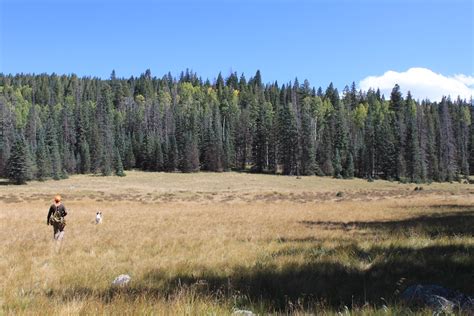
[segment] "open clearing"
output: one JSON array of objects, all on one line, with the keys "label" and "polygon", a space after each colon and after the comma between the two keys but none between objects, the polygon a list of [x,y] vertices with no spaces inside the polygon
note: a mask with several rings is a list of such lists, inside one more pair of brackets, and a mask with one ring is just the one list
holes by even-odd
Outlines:
[{"label": "open clearing", "polygon": [[[472,295],[474,290],[474,186],[466,184],[422,184],[423,190],[413,190],[418,185],[381,181],[345,180],[317,177],[291,177],[234,173],[211,173],[183,174],[128,172],[126,177],[76,176],[60,181],[33,182],[24,186],[0,185],[0,292],[1,313],[68,314],[114,313],[195,314],[231,314],[234,309],[248,309],[258,313],[274,313],[337,312],[347,307],[356,313],[379,313],[383,305],[389,306],[388,313],[399,313],[398,293],[408,286],[417,283],[439,284]],[[60,193],[68,210],[65,240],[60,249],[52,240],[52,227],[46,225],[46,215],[53,196]],[[126,273],[133,277],[128,288],[115,288],[110,285],[115,276]],[[104,223],[96,226],[93,219],[97,210],[103,211]]]}]

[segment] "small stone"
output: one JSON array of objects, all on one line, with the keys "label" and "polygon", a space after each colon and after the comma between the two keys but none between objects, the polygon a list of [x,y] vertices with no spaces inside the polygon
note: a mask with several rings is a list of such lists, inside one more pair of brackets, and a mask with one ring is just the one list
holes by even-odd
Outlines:
[{"label": "small stone", "polygon": [[236,315],[249,316],[256,316],[256,314],[249,310],[245,310],[235,309],[232,315]]},{"label": "small stone", "polygon": [[411,306],[421,307],[422,308],[427,307],[432,309],[436,312],[448,313],[453,313],[454,310],[460,308],[462,312],[466,313],[469,315],[474,312],[473,308],[474,306],[472,298],[462,293],[436,285],[421,285],[419,284],[408,287],[401,295],[402,301]]},{"label": "small stone", "polygon": [[124,286],[128,284],[130,282],[131,278],[129,275],[125,274],[122,274],[117,277],[116,277],[112,283],[113,286]]}]

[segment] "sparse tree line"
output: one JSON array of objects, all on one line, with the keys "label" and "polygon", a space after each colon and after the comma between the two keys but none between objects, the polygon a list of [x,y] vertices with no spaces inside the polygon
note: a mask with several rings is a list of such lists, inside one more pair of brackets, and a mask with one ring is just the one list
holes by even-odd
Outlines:
[{"label": "sparse tree line", "polygon": [[307,81],[281,85],[277,83],[263,84],[259,71],[249,79],[232,72],[226,79],[220,73],[215,82],[204,81],[191,71],[183,72],[178,79],[169,74],[161,78],[152,77],[149,69],[139,77],[117,78],[114,71],[109,80],[71,75],[0,75],[0,177],[8,178],[19,184],[29,180],[60,179],[72,174],[83,174],[124,175],[124,170],[136,168],[148,171],[182,172],[244,170],[260,173],[281,173],[287,175],[321,175],[346,178],[388,179],[411,182],[460,180],[474,171],[474,125],[470,122],[474,111],[471,100],[443,98],[441,102],[415,101],[409,93],[403,97],[397,84],[387,100],[377,91],[357,91],[354,84],[345,88],[342,94],[330,84],[325,90],[312,88]]}]

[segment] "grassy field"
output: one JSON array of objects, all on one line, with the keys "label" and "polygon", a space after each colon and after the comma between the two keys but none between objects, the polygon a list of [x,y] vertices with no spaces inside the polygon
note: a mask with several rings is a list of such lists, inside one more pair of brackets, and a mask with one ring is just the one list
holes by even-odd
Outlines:
[{"label": "grassy field", "polygon": [[[126,177],[75,176],[63,181],[32,182],[25,186],[13,186],[0,182],[0,314],[191,314],[231,314],[236,309],[251,310],[258,314],[275,313],[289,314],[351,312],[357,314],[395,314],[411,312],[398,303],[400,291],[415,283],[434,283],[474,295],[474,186],[460,183],[423,185],[423,190],[414,191],[416,185],[382,181],[344,180],[316,177],[292,177],[230,173],[177,174],[128,172]],[[46,225],[46,213],[56,193],[61,194],[68,211],[65,240],[60,244],[52,242],[52,227]],[[118,274],[128,274],[133,278],[127,288],[115,288],[110,284]],[[104,224],[94,225],[94,216],[99,209],[104,215]]]}]

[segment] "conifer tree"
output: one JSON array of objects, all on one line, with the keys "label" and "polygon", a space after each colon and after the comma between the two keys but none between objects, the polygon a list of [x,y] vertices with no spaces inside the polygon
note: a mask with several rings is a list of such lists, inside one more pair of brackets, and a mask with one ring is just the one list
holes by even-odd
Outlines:
[{"label": "conifer tree", "polygon": [[101,150],[98,152],[100,161],[100,168],[102,175],[109,175],[112,173],[113,155],[110,154],[114,152],[113,146],[114,148],[113,121],[113,104],[111,88],[108,84],[103,84],[101,88],[96,108],[97,126],[99,138],[101,145]]},{"label": "conifer tree", "polygon": [[427,112],[427,157],[429,162],[427,168],[427,176],[428,180],[433,181],[441,181],[441,177],[439,163],[439,158],[437,150],[438,146],[438,139],[437,130],[439,127],[439,119],[437,119],[437,114],[434,107],[430,106]]},{"label": "conifer tree", "polygon": [[8,177],[7,162],[10,155],[11,146],[14,141],[14,122],[13,115],[7,103],[6,98],[2,95],[0,95],[0,177]]},{"label": "conifer tree", "polygon": [[406,176],[406,160],[405,156],[406,150],[406,124],[405,120],[406,112],[406,107],[398,84],[396,84],[392,90],[390,98],[390,109],[392,112],[392,117],[391,128],[393,129],[394,143],[394,147],[396,155],[396,164],[397,170],[395,178],[405,180]]},{"label": "conifer tree", "polygon": [[349,153],[346,166],[344,169],[344,172],[343,177],[347,179],[352,179],[354,176],[354,162],[352,153]]},{"label": "conifer tree", "polygon": [[440,144],[440,173],[442,181],[453,181],[456,177],[457,169],[456,158],[456,150],[453,133],[451,115],[448,104],[450,101],[444,97],[443,98],[439,106],[440,116],[439,138]]},{"label": "conifer tree", "polygon": [[342,178],[342,168],[341,157],[339,151],[339,149],[336,149],[335,156],[333,164],[334,172],[334,177],[337,178]]},{"label": "conifer tree", "polygon": [[99,173],[101,170],[101,166],[102,160],[104,153],[103,144],[101,141],[98,124],[96,116],[92,116],[93,118],[90,127],[89,135],[88,140],[89,138],[88,144],[90,155],[90,160],[91,164],[90,167],[90,171],[95,174]]},{"label": "conifer tree", "polygon": [[47,153],[46,148],[44,141],[44,137],[40,136],[36,150],[36,159],[37,171],[36,178],[41,181],[43,181],[49,177],[51,176],[51,162],[49,158]]},{"label": "conifer tree", "polygon": [[162,145],[160,140],[157,136],[154,140],[153,156],[151,170],[156,171],[162,171],[163,169],[163,158]]},{"label": "conifer tree", "polygon": [[115,147],[114,164],[115,162],[115,175],[122,177],[125,176],[122,160],[119,151],[117,147]]},{"label": "conifer tree", "polygon": [[27,146],[24,139],[22,135],[18,135],[16,139],[12,146],[10,156],[7,163],[8,177],[12,183],[17,184],[24,184],[28,179],[28,173],[27,150]]},{"label": "conifer tree", "polygon": [[315,124],[314,119],[311,117],[310,100],[308,97],[304,99],[301,109],[301,136],[300,134],[301,142],[301,175],[313,175],[317,169],[316,165],[314,140],[316,136],[315,133]]},{"label": "conifer tree", "polygon": [[[470,175],[474,174],[474,122],[473,124],[474,118],[474,106],[471,106],[470,110],[471,116],[471,120],[469,136],[469,165]],[[474,104],[474,103],[471,99],[471,104]]]},{"label": "conifer tree", "polygon": [[280,108],[278,124],[279,126],[279,133],[280,137],[279,142],[279,152],[280,162],[283,167],[283,174],[288,175],[296,173],[296,161],[297,141],[298,133],[297,135],[296,119],[291,102],[287,104],[283,104]]},{"label": "conifer tree", "polygon": [[412,99],[410,93],[407,97],[407,131],[407,139],[406,143],[407,151],[406,158],[407,170],[407,174],[411,182],[419,182],[424,179],[422,179],[422,169],[420,148],[419,139],[419,134],[417,120],[417,109],[415,103]]},{"label": "conifer tree", "polygon": [[272,129],[273,119],[273,112],[272,105],[268,102],[266,102],[262,105],[258,106],[258,111],[255,122],[255,130],[252,147],[253,163],[254,161],[253,171],[258,172],[268,171],[269,165],[270,137],[270,133]]},{"label": "conifer tree", "polygon": [[127,170],[133,169],[131,168],[135,167],[135,156],[133,150],[132,139],[130,135],[131,134],[128,134],[125,140],[125,148],[124,167]]},{"label": "conifer tree", "polygon": [[457,154],[459,170],[463,177],[468,178],[470,173],[469,162],[469,142],[470,132],[469,127],[471,124],[471,113],[469,108],[461,106],[462,101],[458,99],[455,104],[456,116],[456,130],[455,135],[457,147]]},{"label": "conifer tree", "polygon": [[59,147],[57,139],[57,131],[52,118],[50,118],[46,127],[45,144],[46,144],[47,154],[51,162],[51,175],[54,180],[58,180],[62,178],[62,173],[63,173],[61,157],[59,151]]},{"label": "conifer tree", "polygon": [[91,157],[89,147],[87,140],[84,139],[84,140],[80,142],[79,154],[80,160],[79,169],[80,173],[85,174],[90,172],[91,166]]},{"label": "conifer tree", "polygon": [[168,150],[166,153],[167,160],[166,167],[165,165],[167,171],[172,172],[176,170],[178,165],[178,151],[175,136],[173,132],[172,134],[168,136]]},{"label": "conifer tree", "polygon": [[195,172],[199,170],[199,154],[197,142],[196,138],[190,132],[186,132],[184,138],[184,153],[180,164],[180,168],[182,172]]}]

